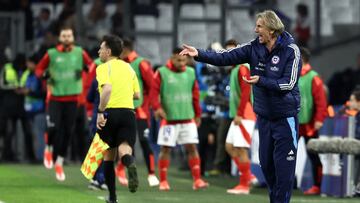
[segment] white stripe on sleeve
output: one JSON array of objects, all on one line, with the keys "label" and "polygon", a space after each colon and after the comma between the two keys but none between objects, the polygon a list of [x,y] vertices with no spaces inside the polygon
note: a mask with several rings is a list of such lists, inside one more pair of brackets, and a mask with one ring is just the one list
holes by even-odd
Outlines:
[{"label": "white stripe on sleeve", "polygon": [[281,90],[291,90],[294,86],[296,82],[298,71],[298,67],[300,59],[300,52],[298,47],[295,44],[291,44],[287,46],[291,48],[295,51],[294,52],[295,57],[293,62],[291,74],[290,81],[287,85],[287,83],[283,84],[279,84]]}]

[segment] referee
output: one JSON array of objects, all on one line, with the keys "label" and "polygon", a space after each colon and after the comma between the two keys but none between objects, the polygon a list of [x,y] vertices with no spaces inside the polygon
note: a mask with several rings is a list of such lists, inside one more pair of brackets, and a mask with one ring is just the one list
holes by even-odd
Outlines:
[{"label": "referee", "polygon": [[136,192],[138,185],[138,181],[137,172],[132,152],[136,139],[136,121],[133,103],[133,99],[138,99],[140,95],[139,85],[136,74],[129,64],[119,59],[121,53],[123,48],[123,42],[118,36],[104,36],[99,51],[98,51],[100,59],[103,63],[96,70],[96,78],[98,82],[98,86],[100,95],[100,102],[98,107],[97,126],[97,131],[103,141],[107,143],[110,147],[105,153],[104,158],[104,163],[105,181],[109,190],[109,198],[105,201],[110,203],[117,202],[115,184],[115,179],[114,162],[117,152],[123,165],[127,167],[129,181],[128,185],[130,192]]}]

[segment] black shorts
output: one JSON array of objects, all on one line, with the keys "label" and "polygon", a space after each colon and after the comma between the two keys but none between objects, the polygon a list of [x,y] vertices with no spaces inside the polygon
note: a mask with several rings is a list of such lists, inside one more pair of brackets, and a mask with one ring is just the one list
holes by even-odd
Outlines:
[{"label": "black shorts", "polygon": [[97,129],[97,132],[102,140],[108,144],[112,148],[118,147],[121,143],[126,142],[133,148],[136,141],[136,122],[135,113],[133,109],[121,108],[108,108],[104,113],[107,120],[106,124],[101,130]]}]

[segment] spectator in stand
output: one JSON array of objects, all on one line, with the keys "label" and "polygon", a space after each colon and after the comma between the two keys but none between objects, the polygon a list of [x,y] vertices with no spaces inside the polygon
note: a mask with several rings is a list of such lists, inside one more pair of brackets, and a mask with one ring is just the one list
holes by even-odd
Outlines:
[{"label": "spectator in stand", "polygon": [[52,31],[46,31],[44,37],[42,38],[42,42],[39,48],[35,54],[35,58],[38,59],[39,59],[46,53],[49,48],[56,46],[57,42],[57,38],[55,34],[52,33]]},{"label": "spectator in stand", "polygon": [[1,119],[5,126],[3,131],[5,132],[3,155],[3,159],[7,161],[17,161],[17,155],[14,151],[13,146],[13,140],[16,136],[17,122],[20,119],[22,127],[24,136],[25,144],[25,150],[26,156],[29,161],[35,161],[35,156],[33,146],[33,136],[32,131],[29,120],[26,114],[24,106],[24,95],[21,86],[26,80],[26,58],[24,54],[18,54],[12,63],[6,63],[0,74],[0,88],[3,92],[2,105],[0,106],[2,114],[2,119]]},{"label": "spectator in stand", "polygon": [[86,37],[91,40],[96,40],[96,42],[101,39],[104,35],[108,34],[110,30],[110,22],[108,17],[107,19],[107,14],[105,10],[105,4],[103,0],[94,0],[91,7],[90,11],[86,15],[84,19],[85,21]]},{"label": "spectator in stand", "polygon": [[69,0],[64,0],[63,3],[63,9],[59,15],[57,20],[54,23],[53,28],[52,26],[53,33],[59,33],[61,28],[66,27],[68,27],[74,30],[75,30],[75,2],[77,1]]},{"label": "spectator in stand", "polygon": [[[116,8],[115,12],[111,17],[111,31],[112,33],[121,37],[124,36],[124,12],[123,1],[121,0],[117,0],[116,3]],[[130,17],[129,15],[130,21],[130,28],[133,29],[134,29],[135,25],[133,15],[133,13],[131,13]]]},{"label": "spectator in stand", "polygon": [[34,31],[33,26],[33,16],[32,11],[30,6],[31,2],[28,0],[20,0],[20,6],[19,4],[20,11],[24,13],[25,23],[24,22],[25,34],[25,39],[26,41],[30,41],[32,40],[34,35],[33,34]]},{"label": "spectator in stand", "polygon": [[50,18],[51,14],[49,9],[47,8],[42,8],[39,14],[34,21],[34,28],[35,38],[43,38],[50,27],[52,23],[52,21]]},{"label": "spectator in stand", "polygon": [[308,16],[308,6],[304,4],[298,4],[296,8],[297,14],[294,31],[295,35],[294,37],[295,37],[297,45],[300,46],[307,47],[308,45],[308,40],[309,42],[311,36],[310,29],[310,20]]},{"label": "spectator in stand", "polygon": [[45,143],[44,142],[44,134],[46,130],[45,107],[45,102],[46,90],[45,86],[42,81],[37,78],[35,74],[36,63],[37,61],[35,57],[32,57],[27,60],[27,69],[24,73],[24,78],[20,81],[21,89],[18,91],[25,96],[25,109],[26,113],[31,125],[32,130],[35,135],[36,141],[35,150],[38,161],[43,159],[43,151]]}]

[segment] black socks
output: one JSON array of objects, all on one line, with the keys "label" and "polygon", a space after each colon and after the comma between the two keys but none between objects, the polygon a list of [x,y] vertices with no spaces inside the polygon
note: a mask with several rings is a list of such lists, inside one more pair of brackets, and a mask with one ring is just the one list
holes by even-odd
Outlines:
[{"label": "black socks", "polygon": [[114,161],[104,161],[103,164],[104,164],[104,168],[105,182],[108,187],[109,191],[109,199],[113,201],[116,200],[116,195],[115,178]]},{"label": "black socks", "polygon": [[122,156],[121,161],[124,166],[129,167],[129,165],[131,165],[134,161],[134,157],[131,155],[125,154],[127,155]]}]

